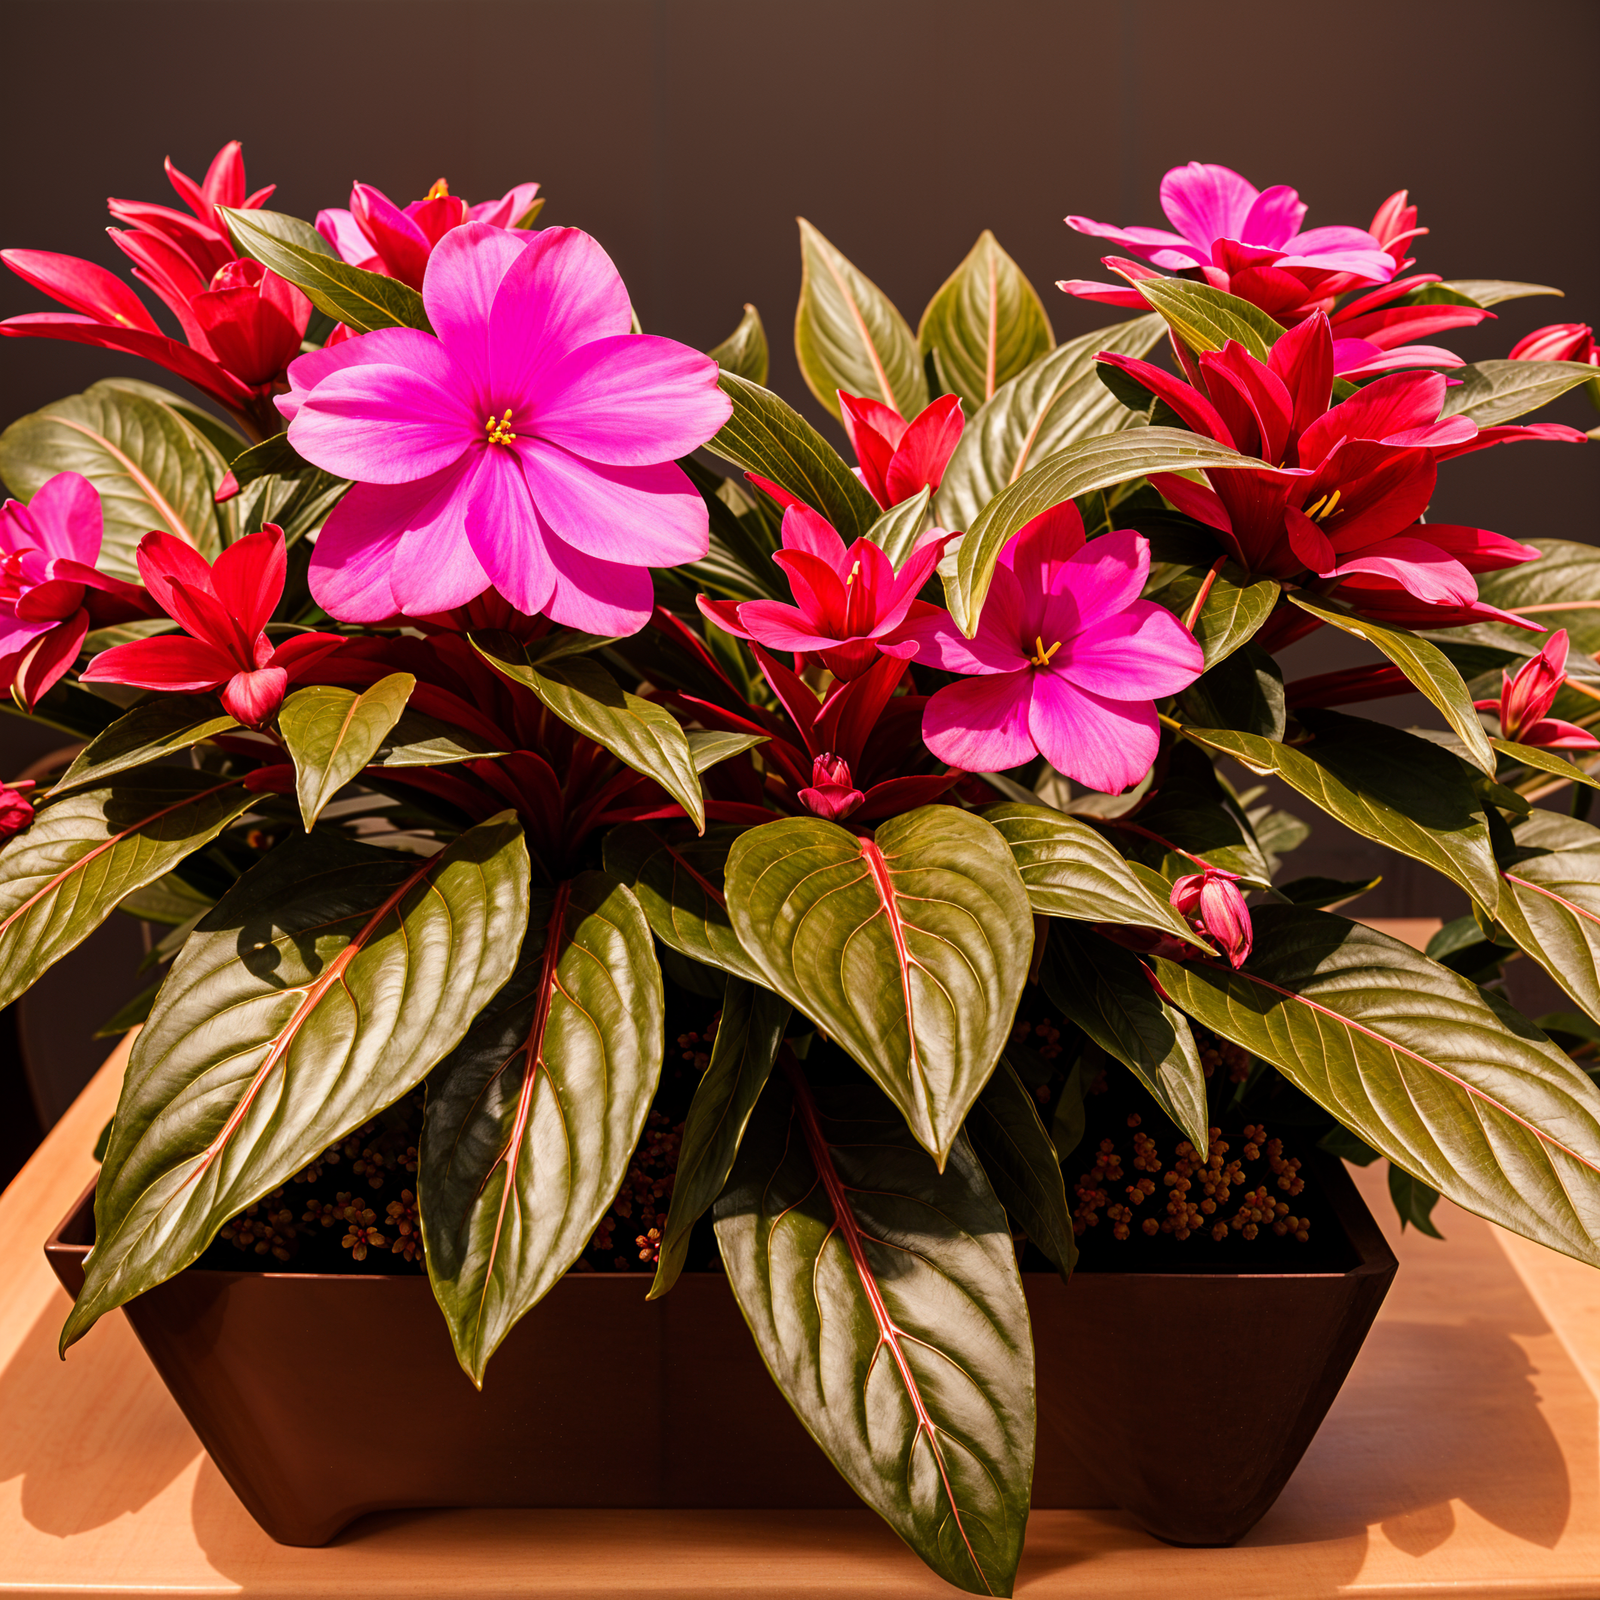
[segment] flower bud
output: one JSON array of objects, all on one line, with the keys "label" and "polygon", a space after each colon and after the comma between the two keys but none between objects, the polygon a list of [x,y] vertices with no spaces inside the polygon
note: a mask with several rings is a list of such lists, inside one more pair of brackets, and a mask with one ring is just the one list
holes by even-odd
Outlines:
[{"label": "flower bud", "polygon": [[1513,678],[1504,672],[1500,712],[1503,738],[1515,741],[1521,732],[1542,720],[1550,710],[1565,679],[1565,667],[1569,644],[1567,631],[1561,630],[1553,635],[1538,655],[1529,659]]},{"label": "flower bud", "polygon": [[1180,877],[1173,885],[1170,902],[1196,930],[1219,948],[1236,970],[1248,958],[1252,943],[1252,927],[1249,909],[1237,885],[1238,875],[1208,866],[1203,871]]},{"label": "flower bud", "polygon": [[32,780],[24,780],[13,786],[0,781],[0,842],[28,828],[34,816],[34,806],[22,791],[34,787]]},{"label": "flower bud", "polygon": [[843,759],[831,753],[826,753],[814,759],[812,786],[799,791],[799,798],[814,814],[830,821],[840,821],[858,808],[865,799],[863,792],[853,786],[850,768]]}]

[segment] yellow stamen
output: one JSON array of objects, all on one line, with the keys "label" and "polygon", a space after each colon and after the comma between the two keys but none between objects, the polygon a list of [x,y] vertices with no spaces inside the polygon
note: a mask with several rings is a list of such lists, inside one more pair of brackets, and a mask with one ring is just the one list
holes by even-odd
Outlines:
[{"label": "yellow stamen", "polygon": [[502,418],[497,418],[492,415],[486,421],[486,431],[489,444],[512,445],[517,436],[511,426],[512,410],[507,407]]},{"label": "yellow stamen", "polygon": [[1036,653],[1029,658],[1031,664],[1041,667],[1047,667],[1050,663],[1051,658],[1061,647],[1061,641],[1054,642],[1048,649],[1043,645],[1042,637],[1036,635]]},{"label": "yellow stamen", "polygon": [[852,583],[855,577],[859,575],[861,564],[858,559],[853,565],[850,573],[846,578],[845,583],[847,587]]},{"label": "yellow stamen", "polygon": [[431,187],[425,197],[428,201],[449,197],[449,190],[447,180],[441,177]]},{"label": "yellow stamen", "polygon": [[1306,509],[1306,515],[1314,520],[1321,521],[1331,515],[1337,507],[1342,491],[1337,488],[1321,497]]}]

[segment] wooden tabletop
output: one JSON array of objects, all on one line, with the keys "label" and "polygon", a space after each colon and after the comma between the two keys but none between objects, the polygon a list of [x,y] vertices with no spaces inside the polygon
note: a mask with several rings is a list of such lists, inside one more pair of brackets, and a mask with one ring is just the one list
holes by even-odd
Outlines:
[{"label": "wooden tabletop", "polygon": [[[67,1304],[39,1248],[93,1172],[90,1152],[117,1094],[119,1051],[0,1200],[0,1596],[68,1597],[248,1595],[298,1600],[526,1596],[863,1600],[949,1594],[870,1512],[411,1512],[369,1516],[324,1549],[278,1547],[256,1528],[217,1474],[118,1315],[108,1317],[61,1363],[54,1347]],[[1380,1179],[1360,1179],[1403,1264],[1393,1290],[1340,1398],[1278,1505],[1238,1548],[1184,1551],[1160,1545],[1114,1511],[1034,1512],[1017,1592],[1031,1600],[1163,1600],[1169,1596],[1272,1600],[1331,1595],[1593,1599],[1600,1594],[1600,1274],[1503,1233],[1442,1203],[1439,1219],[1447,1244],[1395,1230]],[[359,1427],[361,1406],[389,1401],[363,1392],[360,1352],[329,1353],[350,1363],[350,1415],[329,1424]]]}]

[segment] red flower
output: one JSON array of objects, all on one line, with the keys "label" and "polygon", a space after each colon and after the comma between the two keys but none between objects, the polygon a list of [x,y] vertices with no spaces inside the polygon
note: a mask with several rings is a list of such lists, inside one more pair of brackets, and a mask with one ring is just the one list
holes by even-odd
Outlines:
[{"label": "red flower", "polygon": [[155,292],[177,319],[186,343],[164,334],[140,298],[115,275],[88,261],[49,252],[5,249],[0,256],[20,277],[70,308],[71,313],[32,313],[0,321],[0,333],[12,337],[50,337],[125,351],[154,361],[217,400],[259,437],[278,431],[282,422],[271,405],[272,390],[298,351],[313,308],[302,292],[254,262],[238,260],[217,208],[256,209],[272,194],[272,186],[247,195],[241,148],[235,140],[219,151],[200,185],[166,162],[169,179],[191,214],[153,203],[112,199],[107,202],[113,216],[132,225],[131,231],[109,230],[112,239],[135,263],[133,275]]},{"label": "red flower", "polygon": [[798,791],[798,798],[816,815],[832,821],[840,820],[860,807],[865,799],[864,793],[853,786],[850,769],[846,762],[832,753],[825,753],[815,758],[813,765],[812,786]]},{"label": "red flower", "polygon": [[1516,343],[1510,351],[1510,359],[1536,361],[1570,361],[1600,366],[1600,352],[1597,348],[1593,330],[1589,325],[1580,323],[1550,324],[1535,330]]},{"label": "red flower", "polygon": [[959,397],[950,394],[934,401],[909,423],[893,408],[873,400],[839,391],[842,419],[860,464],[857,474],[883,510],[916,496],[924,488],[937,489],[964,427]]},{"label": "red flower", "polygon": [[34,780],[21,780],[13,786],[0,781],[0,841],[4,841],[28,827],[33,819],[34,808],[31,802],[21,791],[34,788]]},{"label": "red flower", "polygon": [[1580,726],[1547,716],[1566,678],[1565,667],[1570,642],[1565,629],[1553,634],[1539,654],[1526,661],[1514,678],[1503,672],[1503,690],[1499,699],[1474,702],[1477,709],[1495,712],[1500,720],[1502,736],[1507,740],[1535,747],[1554,749],[1600,749],[1600,740]]},{"label": "red flower", "polygon": [[176,692],[221,691],[222,706],[242,725],[259,728],[278,710],[290,684],[315,662],[343,643],[341,636],[312,632],[293,635],[275,648],[264,630],[285,588],[286,563],[281,529],[271,525],[232,544],[211,567],[189,545],[164,532],[151,532],[142,540],[136,557],[146,584],[161,608],[184,628],[188,637],[165,635],[119,645],[96,656],[80,675],[83,682],[108,682]]},{"label": "red flower", "polygon": [[1250,913],[1242,893],[1237,887],[1238,875],[1216,868],[1206,867],[1201,871],[1178,878],[1172,888],[1170,902],[1198,932],[1218,947],[1236,970],[1249,957],[1252,941],[1252,927]]}]

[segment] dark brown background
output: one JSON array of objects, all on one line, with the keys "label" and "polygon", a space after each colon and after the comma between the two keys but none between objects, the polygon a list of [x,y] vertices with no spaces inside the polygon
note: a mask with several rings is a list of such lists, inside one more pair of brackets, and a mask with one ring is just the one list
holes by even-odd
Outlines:
[{"label": "dark brown background", "polygon": [[[1391,190],[1408,186],[1429,228],[1419,263],[1446,276],[1516,278],[1564,286],[1568,299],[1523,301],[1455,343],[1466,356],[1503,355],[1519,335],[1549,320],[1600,320],[1600,215],[1594,185],[1596,83],[1600,81],[1600,6],[1593,0],[1459,0],[1445,8],[1366,0],[1314,7],[1221,0],[786,0],[117,0],[67,4],[9,0],[0,142],[7,155],[4,245],[63,251],[126,267],[105,236],[104,195],[173,202],[160,169],[164,155],[197,178],[225,138],[243,139],[251,184],[278,183],[272,206],[304,216],[345,201],[357,177],[406,202],[441,175],[473,201],[534,177],[549,198],[543,220],[584,226],[613,252],[646,326],[704,348],[728,333],[747,299],[760,306],[774,344],[773,385],[794,401],[803,396],[788,336],[799,275],[793,216],[806,214],[893,297],[911,321],[983,227],[991,226],[1039,287],[1060,338],[1116,318],[1049,287],[1061,276],[1099,276],[1095,245],[1061,224],[1068,211],[1116,223],[1160,223],[1155,190],[1164,169],[1192,158],[1231,164],[1259,185],[1291,182],[1311,207],[1309,223],[1364,223]],[[1600,451],[1543,445],[1494,450],[1447,466],[1433,515],[1518,535],[1594,538]],[[79,1062],[39,1094],[49,1121],[92,1054],[82,1038],[125,991],[132,924],[100,938],[26,1018],[31,1055]],[[39,341],[0,343],[0,422],[117,371],[161,375],[103,352]],[[1426,875],[1322,823],[1295,866],[1342,876],[1388,870],[1363,915],[1456,914],[1455,896]],[[0,761],[10,775],[41,746],[9,719],[0,728]],[[47,308],[44,297],[4,275],[0,315]],[[1549,414],[1588,427],[1594,419],[1575,396]],[[1421,701],[1390,701],[1381,713],[1404,723],[1420,716]],[[1318,670],[1334,658],[1314,644],[1290,670]]]}]

